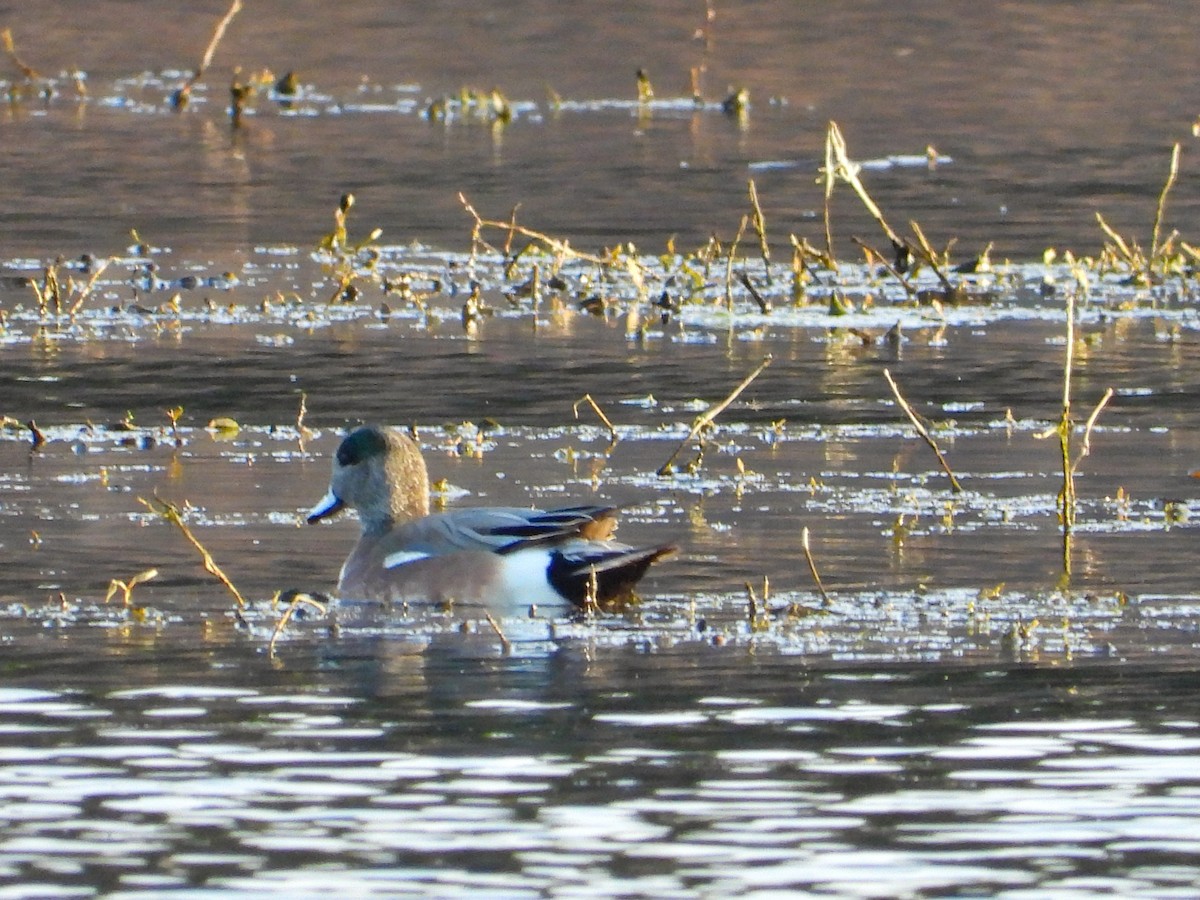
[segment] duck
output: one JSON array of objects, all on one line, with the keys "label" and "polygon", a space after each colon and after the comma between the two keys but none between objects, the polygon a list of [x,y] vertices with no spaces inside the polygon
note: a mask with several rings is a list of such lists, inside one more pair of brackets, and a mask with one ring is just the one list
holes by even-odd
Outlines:
[{"label": "duck", "polygon": [[305,517],[309,525],[321,522],[348,508],[358,514],[362,534],[341,568],[336,594],[341,599],[439,607],[477,608],[506,614],[618,609],[634,598],[634,587],[654,562],[677,551],[673,544],[634,547],[613,540],[620,507],[583,505],[542,510],[513,507],[477,507],[430,513],[430,481],[420,446],[411,435],[392,427],[365,425],[345,435],[334,456],[329,490]]}]

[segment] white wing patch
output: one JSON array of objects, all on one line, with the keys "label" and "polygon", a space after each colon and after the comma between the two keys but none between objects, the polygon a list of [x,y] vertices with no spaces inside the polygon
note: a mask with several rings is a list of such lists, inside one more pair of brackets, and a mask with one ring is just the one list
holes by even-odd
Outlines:
[{"label": "white wing patch", "polygon": [[389,569],[398,568],[407,564],[424,559],[429,558],[430,554],[416,551],[399,551],[388,555],[384,558],[383,563],[384,568]]}]

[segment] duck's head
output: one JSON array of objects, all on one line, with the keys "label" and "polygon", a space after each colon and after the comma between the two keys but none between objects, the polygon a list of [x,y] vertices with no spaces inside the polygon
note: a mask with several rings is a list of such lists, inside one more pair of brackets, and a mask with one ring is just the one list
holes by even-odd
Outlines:
[{"label": "duck's head", "polygon": [[419,447],[413,439],[398,430],[374,426],[364,426],[353,431],[343,439],[335,454],[329,491],[309,513],[306,520],[310,524],[334,515],[346,507],[357,510],[365,532],[390,529],[395,524],[429,514],[429,486],[426,468]]}]

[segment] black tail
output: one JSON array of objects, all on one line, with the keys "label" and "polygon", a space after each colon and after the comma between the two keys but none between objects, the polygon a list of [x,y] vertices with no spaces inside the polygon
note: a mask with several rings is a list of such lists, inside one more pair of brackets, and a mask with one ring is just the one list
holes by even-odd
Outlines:
[{"label": "black tail", "polygon": [[593,589],[597,604],[603,608],[618,606],[631,598],[634,587],[653,562],[676,551],[673,545],[651,548],[629,548],[578,553],[554,551],[548,569],[548,578],[555,590],[578,607],[584,608]]}]

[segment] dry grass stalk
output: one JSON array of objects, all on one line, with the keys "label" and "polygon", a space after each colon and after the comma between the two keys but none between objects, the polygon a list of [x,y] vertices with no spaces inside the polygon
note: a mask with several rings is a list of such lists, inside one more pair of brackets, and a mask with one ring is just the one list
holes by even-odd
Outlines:
[{"label": "dry grass stalk", "polygon": [[831,605],[831,599],[825,589],[818,573],[810,547],[808,526],[802,528],[801,538],[802,548],[811,574],[823,601],[823,605],[827,607]]},{"label": "dry grass stalk", "polygon": [[833,185],[836,180],[844,181],[854,190],[868,211],[880,226],[894,246],[901,247],[905,245],[904,241],[888,224],[881,211],[867,192],[858,176],[861,167],[849,159],[845,141],[836,122],[831,121],[827,135],[825,180],[826,184],[826,225],[830,256],[832,256],[831,237],[829,237],[828,212],[828,204],[832,194]]},{"label": "dry grass stalk", "polygon": [[708,408],[695,419],[686,438],[679,445],[668,460],[657,471],[657,475],[664,476],[670,473],[674,462],[685,447],[702,431],[713,424],[715,418],[729,406],[762,372],[772,361],[773,357],[768,354],[763,360],[724,400]]},{"label": "dry grass stalk", "polygon": [[[1174,246],[1178,233],[1174,231],[1164,239],[1161,234],[1167,199],[1178,178],[1181,147],[1177,142],[1173,147],[1167,178],[1158,197],[1151,233],[1150,251],[1147,255],[1136,241],[1127,241],[1111,227],[1100,213],[1096,213],[1097,222],[1110,243],[1105,249],[1106,253],[1110,252],[1129,269],[1133,278],[1147,285],[1154,281],[1156,265],[1164,278],[1169,273],[1175,253]],[[1194,251],[1183,244],[1184,253],[1194,258]]]},{"label": "dry grass stalk", "polygon": [[198,83],[209,66],[219,44],[232,20],[242,8],[242,0],[233,0],[229,9],[217,24],[203,55],[200,63],[196,70],[172,96],[172,103],[177,109],[187,105],[193,86]]},{"label": "dry grass stalk", "polygon": [[507,637],[500,625],[490,612],[485,610],[484,613],[489,624],[500,640],[503,652],[507,654],[511,652],[512,646],[511,642]]},{"label": "dry grass stalk", "polygon": [[13,64],[27,81],[36,81],[41,77],[38,72],[20,59],[15,50],[15,45],[10,28],[6,28],[0,33],[5,53]]},{"label": "dry grass stalk", "polygon": [[945,273],[943,269],[948,267],[948,250],[939,256],[929,243],[918,223],[914,220],[910,220],[910,227],[918,240],[915,246],[910,242],[905,245],[911,250],[915,251],[916,255],[931,268],[942,285],[947,296],[953,295],[958,289]]},{"label": "dry grass stalk", "polygon": [[328,612],[326,606],[308,595],[298,591],[289,591],[282,595],[277,594],[275,598],[275,604],[284,599],[289,599],[288,605],[276,623],[268,644],[268,654],[271,658],[275,657],[276,642],[283,632],[286,626],[301,606],[308,606],[316,610],[322,617]]},{"label": "dry grass stalk", "polygon": [[860,247],[867,258],[867,266],[878,265],[882,267],[899,282],[909,297],[917,295],[917,288],[906,276],[893,266],[891,262],[874,248],[855,236],[851,236],[850,241]]},{"label": "dry grass stalk", "polygon": [[748,183],[749,195],[752,207],[752,223],[758,238],[760,252],[763,262],[766,281],[769,286],[773,284],[770,266],[770,252],[766,232],[765,218],[763,214],[754,180],[750,179]]},{"label": "dry grass stalk", "polygon": [[1167,197],[1178,177],[1181,146],[1177,141],[1173,147],[1168,176],[1158,199],[1152,230],[1151,255],[1151,262],[1164,251],[1164,246],[1160,244],[1160,233],[1166,205]]},{"label": "dry grass stalk", "polygon": [[733,312],[734,306],[732,282],[733,282],[733,270],[738,246],[744,234],[748,221],[748,216],[742,216],[738,230],[733,241],[728,250],[725,283],[725,304],[728,311]]},{"label": "dry grass stalk", "polygon": [[[473,233],[473,252],[476,244],[495,250],[480,237],[484,228],[492,228],[505,231],[511,244],[512,235],[519,234],[542,244],[560,258],[569,258],[589,262],[602,267],[612,267],[616,261],[611,257],[603,257],[576,251],[567,242],[516,224],[515,217],[515,208],[511,220],[505,221],[484,219],[461,192],[458,196],[464,208],[475,221]],[[505,251],[504,256],[507,261],[508,255]]]},{"label": "dry grass stalk", "polygon": [[[1067,293],[1066,324],[1066,349],[1063,380],[1062,409],[1057,431],[1060,445],[1063,481],[1059,496],[1061,520],[1063,528],[1064,538],[1068,540],[1075,521],[1076,497],[1070,444],[1072,428],[1071,409],[1071,386],[1073,367],[1075,336],[1075,295],[1073,291]],[[1065,565],[1068,572],[1070,568],[1069,544],[1064,551]]]},{"label": "dry grass stalk", "polygon": [[576,419],[579,420],[579,407],[586,402],[609,431],[610,437],[610,447],[616,444],[619,440],[619,436],[615,426],[599,406],[589,392],[573,404],[573,411]]},{"label": "dry grass stalk", "polygon": [[906,414],[919,435],[926,443],[934,453],[941,467],[949,479],[954,493],[962,493],[962,488],[940,449],[907,401],[903,397],[896,383],[886,368],[883,374],[889,385],[898,404]]},{"label": "dry grass stalk", "polygon": [[209,552],[198,540],[184,521],[180,509],[169,502],[157,497],[150,501],[139,497],[138,501],[151,512],[160,516],[176,526],[193,547],[200,553],[204,569],[221,582],[232,595],[236,603],[235,616],[240,624],[247,625],[242,613],[247,607],[247,603],[242,594],[220,568]]},{"label": "dry grass stalk", "polygon": [[1063,477],[1063,483],[1059,495],[1060,515],[1065,537],[1068,541],[1065,557],[1065,564],[1068,574],[1070,569],[1069,546],[1069,537],[1075,523],[1077,498],[1075,484],[1075,477],[1082,460],[1090,454],[1092,432],[1100,414],[1114,394],[1112,387],[1108,388],[1085,422],[1083,438],[1077,456],[1072,460],[1071,441],[1075,425],[1071,415],[1071,383],[1073,375],[1075,332],[1074,321],[1075,299],[1073,291],[1067,295],[1067,350],[1064,365],[1062,411],[1058,426],[1047,434],[1057,432],[1059,438]]},{"label": "dry grass stalk", "polygon": [[1078,468],[1083,459],[1090,454],[1092,432],[1099,415],[1114,395],[1114,389],[1109,387],[1086,420],[1083,439],[1080,446],[1079,452],[1071,468],[1072,476],[1077,472]]},{"label": "dry grass stalk", "polygon": [[103,602],[107,604],[120,590],[123,596],[123,607],[127,609],[132,606],[132,594],[136,586],[154,579],[158,576],[158,569],[151,568],[138,573],[127,581],[112,578]]}]

